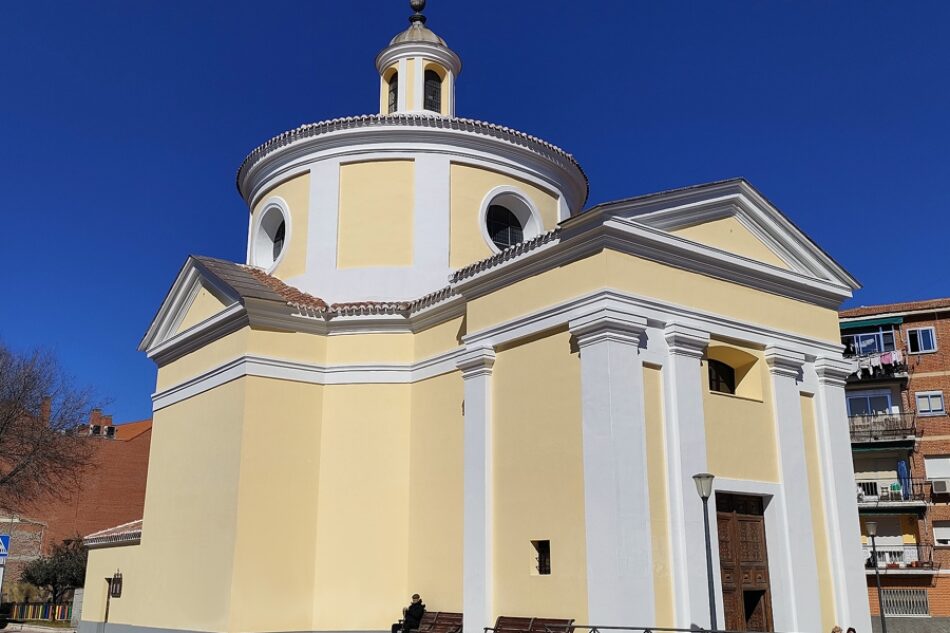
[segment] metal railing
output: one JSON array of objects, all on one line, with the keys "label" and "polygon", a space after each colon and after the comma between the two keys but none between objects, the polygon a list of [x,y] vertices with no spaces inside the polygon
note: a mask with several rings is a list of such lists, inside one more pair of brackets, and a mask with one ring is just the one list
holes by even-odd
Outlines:
[{"label": "metal railing", "polygon": [[890,616],[926,616],[930,614],[927,589],[922,588],[916,589],[899,588],[895,589],[882,589],[882,606],[884,614]]},{"label": "metal railing", "polygon": [[856,415],[849,417],[850,434],[852,442],[891,441],[916,437],[916,415],[912,413],[888,413],[884,414]]},{"label": "metal railing", "polygon": [[[914,544],[892,545],[878,545],[877,546],[877,569],[919,569],[923,571],[935,569],[933,558],[933,547],[929,545]],[[870,544],[863,545],[865,556],[865,565],[867,569],[873,569],[875,564],[873,548]]]},{"label": "metal railing", "polygon": [[[561,626],[537,628],[532,628],[531,633],[603,633],[620,632],[643,633],[742,633],[738,631],[723,629],[710,629],[697,626],[688,629],[684,628],[655,627],[621,626],[593,625],[572,624],[567,626]],[[530,633],[526,630],[502,627],[484,627],[484,633]]]},{"label": "metal railing", "polygon": [[929,500],[931,491],[931,482],[924,479],[901,479],[894,477],[863,479],[856,479],[856,487],[857,500],[858,504],[905,503],[914,503],[925,502]]}]

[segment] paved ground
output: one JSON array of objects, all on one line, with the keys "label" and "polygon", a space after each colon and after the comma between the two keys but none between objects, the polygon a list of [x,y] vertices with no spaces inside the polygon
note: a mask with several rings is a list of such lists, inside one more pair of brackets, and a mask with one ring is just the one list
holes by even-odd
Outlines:
[{"label": "paved ground", "polygon": [[[950,618],[906,618],[888,617],[886,621],[888,633],[950,633]],[[873,633],[881,633],[880,617],[872,616],[872,625]]]},{"label": "paved ground", "polygon": [[3,630],[4,633],[10,633],[8,632],[18,633],[22,631],[24,633],[75,633],[76,629],[60,627],[49,627],[30,624],[21,624],[13,622],[9,622]]}]

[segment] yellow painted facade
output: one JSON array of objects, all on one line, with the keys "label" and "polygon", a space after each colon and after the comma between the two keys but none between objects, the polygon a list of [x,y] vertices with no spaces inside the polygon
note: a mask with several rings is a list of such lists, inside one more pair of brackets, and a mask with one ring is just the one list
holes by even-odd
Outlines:
[{"label": "yellow painted facade", "polygon": [[673,234],[695,242],[730,252],[761,262],[789,270],[788,264],[784,261],[762,241],[748,230],[739,220],[733,216],[678,229],[672,230]]},{"label": "yellow painted facade", "polygon": [[654,599],[657,627],[674,627],[674,593],[671,544],[672,525],[670,521],[667,472],[665,424],[663,408],[663,376],[661,367],[644,366],[644,402],[646,429],[648,470],[650,483],[650,507],[652,530],[653,579],[655,595]]},{"label": "yellow painted facade", "polygon": [[[577,354],[570,354],[570,334],[559,332],[505,350],[498,354],[494,370],[495,392],[493,429],[495,481],[505,483],[495,487],[495,575],[494,599],[498,613],[525,616],[542,613],[550,617],[570,617],[586,621],[586,596],[584,506],[580,427],[577,423],[580,415],[580,368]],[[532,540],[550,540],[553,573],[548,576],[537,575]]]},{"label": "yellow painted facade", "polygon": [[278,197],[284,200],[289,208],[292,235],[287,244],[287,250],[272,273],[281,277],[292,277],[305,273],[308,238],[310,183],[310,173],[306,172],[281,183],[264,194],[254,209],[251,222],[256,222],[260,213],[270,198]]},{"label": "yellow painted facade", "polygon": [[708,375],[705,370],[701,371],[708,465],[711,472],[723,477],[779,483],[776,427],[771,392],[764,360],[760,354],[750,349],[742,351],[756,355],[760,358],[749,372],[755,372],[764,387],[761,399],[756,399],[715,392],[709,389]]},{"label": "yellow painted facade", "polygon": [[545,231],[555,227],[558,221],[558,205],[557,196],[550,192],[525,181],[500,172],[464,164],[452,163],[450,169],[450,264],[451,268],[461,268],[491,255],[492,251],[482,236],[479,214],[485,196],[493,189],[500,186],[516,187],[536,206]]},{"label": "yellow painted facade", "polygon": [[[818,572],[818,584],[821,603],[822,628],[830,631],[838,621],[835,605],[835,593],[830,556],[827,520],[823,502],[812,505],[812,526]],[[817,421],[813,396],[800,394],[800,400],[808,475],[808,489],[810,498],[824,501],[820,460]]]},{"label": "yellow painted facade", "polygon": [[193,300],[186,310],[178,327],[175,334],[180,333],[224,310],[227,306],[223,303],[208,290],[202,286],[198,291]]},{"label": "yellow painted facade", "polygon": [[[603,206],[583,220],[493,258],[478,214],[491,190],[512,187],[531,202],[544,232],[557,228],[561,213],[581,214],[588,183],[572,157],[527,135],[474,122],[421,117],[354,118],[301,128],[295,141],[262,146],[239,175],[239,189],[249,202],[252,226],[269,198],[280,197],[290,210],[290,230],[281,262],[269,273],[209,258],[190,258],[140,347],[158,363],[153,436],[141,544],[118,547],[91,546],[82,633],[148,633],[145,628],[223,633],[387,631],[412,592],[420,592],[431,610],[465,612],[465,633],[480,633],[500,615],[573,619],[578,623],[688,628],[709,621],[684,595],[705,568],[691,547],[701,539],[691,478],[695,464],[776,506],[791,498],[811,505],[815,551],[802,553],[790,542],[768,564],[796,593],[803,630],[828,629],[842,611],[840,552],[823,504],[835,494],[835,525],[847,525],[855,486],[827,480],[828,435],[818,430],[842,420],[815,404],[814,392],[841,388],[816,376],[841,372],[836,300],[848,296],[857,283],[802,235],[786,227],[780,243],[796,242],[815,261],[786,263],[733,217],[673,230],[683,241],[642,230],[628,202]],[[378,56],[381,113],[387,111],[388,83],[398,66],[403,103],[415,103],[417,71],[440,59],[445,117],[461,61],[417,20]],[[789,347],[788,364],[802,358],[801,428],[806,468],[802,481],[783,482],[778,429],[789,422],[777,411],[764,348]],[[649,213],[673,226],[698,216],[676,195],[656,194]],[[757,200],[745,181],[706,184],[689,193],[703,204],[730,196]],[[709,360],[724,362],[736,371],[736,396],[709,391]],[[105,615],[105,582],[119,568],[125,580],[124,595],[111,603],[109,621],[142,629],[97,629]],[[790,551],[816,559],[817,577],[791,579]],[[226,307],[207,287],[241,297],[234,321],[208,320]],[[597,588],[647,586],[652,595],[622,594],[622,604],[606,604]],[[810,273],[764,279],[750,260]],[[721,249],[724,262],[713,277],[703,250],[688,241]],[[550,541],[550,574],[542,573],[533,542]],[[647,459],[625,452],[632,433],[641,433]],[[361,135],[353,148],[343,142],[350,133]],[[905,523],[906,543],[917,534]],[[652,568],[636,564],[652,554]]]},{"label": "yellow painted facade", "polygon": [[413,244],[414,166],[411,160],[389,160],[346,164],[340,167],[339,221],[337,243],[337,265],[339,269],[391,266],[396,267],[411,266],[413,262]]}]

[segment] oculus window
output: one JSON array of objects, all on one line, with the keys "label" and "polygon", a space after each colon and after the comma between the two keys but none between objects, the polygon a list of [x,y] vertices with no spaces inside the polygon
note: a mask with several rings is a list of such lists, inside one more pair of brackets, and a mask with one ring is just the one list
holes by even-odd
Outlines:
[{"label": "oculus window", "polygon": [[494,204],[489,206],[486,218],[486,224],[489,236],[491,240],[499,250],[503,250],[524,240],[524,227],[512,211],[501,205]]},{"label": "oculus window", "polygon": [[272,270],[277,264],[286,250],[288,226],[284,211],[277,203],[270,203],[264,208],[253,238],[252,264],[268,271]]}]

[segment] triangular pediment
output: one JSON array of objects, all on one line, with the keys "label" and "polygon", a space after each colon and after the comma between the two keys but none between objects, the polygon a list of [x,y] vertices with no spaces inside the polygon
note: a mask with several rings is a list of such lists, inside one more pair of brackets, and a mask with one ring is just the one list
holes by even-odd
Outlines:
[{"label": "triangular pediment", "polygon": [[239,305],[241,300],[240,294],[212,274],[194,258],[189,258],[177,277],[139,347],[143,351],[148,351],[174,337],[182,335],[210,321],[234,306]]},{"label": "triangular pediment", "polygon": [[818,280],[857,289],[861,284],[744,179],[737,179],[663,192],[599,205],[589,211],[626,219],[690,242]]}]

